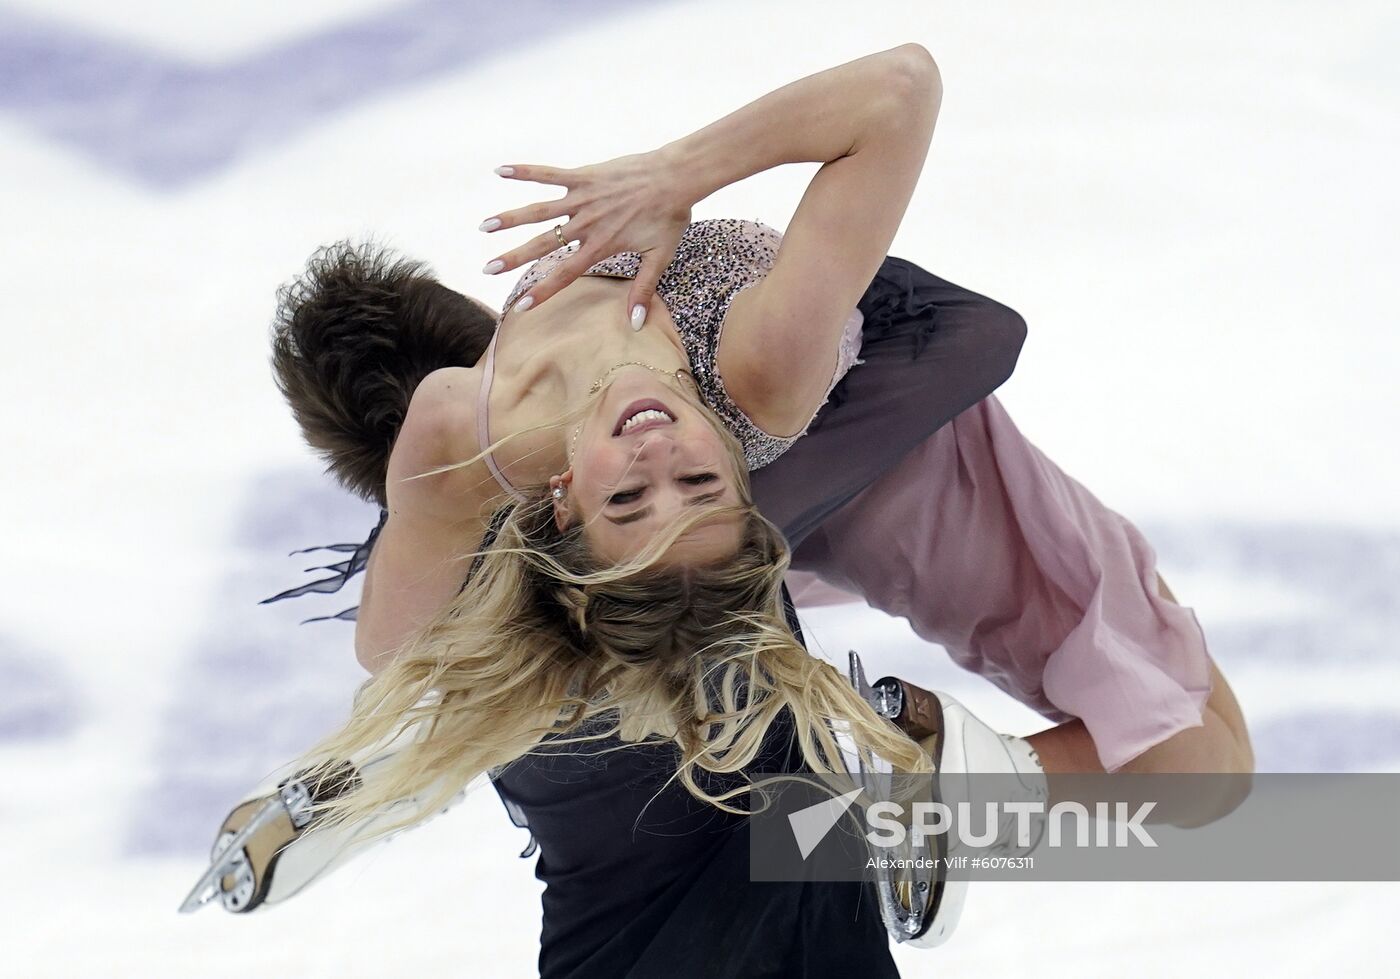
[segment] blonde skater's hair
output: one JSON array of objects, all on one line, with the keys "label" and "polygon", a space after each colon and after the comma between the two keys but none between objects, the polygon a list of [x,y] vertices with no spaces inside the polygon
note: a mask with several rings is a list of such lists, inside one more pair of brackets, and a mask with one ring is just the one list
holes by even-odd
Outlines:
[{"label": "blonde skater's hair", "polygon": [[[498,515],[496,538],[473,555],[474,568],[460,594],[390,655],[389,665],[361,686],[347,722],[291,763],[292,771],[310,770],[308,782],[337,790],[317,792],[312,828],[354,823],[379,815],[372,839],[416,824],[445,807],[468,784],[549,742],[550,749],[617,736],[625,742],[672,741],[680,748],[676,777],[694,796],[730,812],[743,813],[729,801],[752,787],[743,782],[726,791],[708,792],[703,773],[734,775],[755,761],[768,730],[784,708],[790,710],[802,758],[815,774],[845,771],[833,729],[848,732],[861,754],[876,753],[900,772],[929,772],[929,757],[891,723],[876,714],[835,667],[809,653],[788,628],[780,591],[790,554],[781,532],[754,508],[741,446],[706,407],[704,414],[722,437],[732,460],[740,505],[708,506],[679,519],[628,562],[611,566],[593,556],[580,522],[560,531],[546,487],[534,487],[529,499]],[[675,541],[704,520],[734,518],[741,529],[738,551],[720,563],[702,567],[669,567],[660,560]],[[338,783],[334,768],[344,759],[363,758],[396,739],[405,745],[378,764],[374,779]],[[388,822],[382,815],[400,799],[415,799],[412,812]]]}]

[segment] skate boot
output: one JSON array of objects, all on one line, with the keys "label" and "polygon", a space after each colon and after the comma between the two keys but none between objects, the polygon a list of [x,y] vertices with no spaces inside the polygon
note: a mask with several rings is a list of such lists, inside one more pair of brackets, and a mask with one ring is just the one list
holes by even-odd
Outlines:
[{"label": "skate boot", "polygon": [[[366,839],[377,830],[421,808],[420,798],[401,799],[372,816],[357,822],[305,832],[317,817],[310,811],[313,803],[335,798],[366,781],[372,781],[391,758],[415,737],[414,729],[407,729],[388,743],[367,754],[364,760],[345,761],[318,776],[305,769],[277,782],[270,792],[265,786],[236,805],[224,819],[212,848],[210,864],[178,910],[190,914],[217,897],[228,912],[246,913],[285,901],[378,842],[392,840],[402,829],[375,840]],[[466,797],[464,788],[439,812],[445,812]]]},{"label": "skate boot", "polygon": [[[894,677],[884,677],[872,686],[866,679],[858,654],[850,651],[850,681],[873,708],[922,745],[934,764],[933,800],[955,809],[961,801],[970,803],[975,812],[983,801],[1021,801],[1045,803],[1048,795],[1044,772],[1033,748],[1024,739],[995,732],[949,694],[924,690]],[[965,900],[968,880],[949,878],[947,857],[956,856],[961,845],[945,833],[934,839],[948,841],[935,856],[933,870],[896,879],[883,872],[877,884],[886,927],[896,942],[933,948],[946,942],[956,928]],[[1026,853],[1037,844],[1045,826],[1043,817],[1033,821],[1029,840],[1022,846],[1015,817],[1004,817],[991,844],[978,853]]]}]

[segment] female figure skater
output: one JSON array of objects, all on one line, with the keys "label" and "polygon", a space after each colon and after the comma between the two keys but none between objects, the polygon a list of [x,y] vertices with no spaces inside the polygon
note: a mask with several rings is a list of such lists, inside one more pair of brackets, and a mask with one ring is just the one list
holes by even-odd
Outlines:
[{"label": "female figure skater", "polygon": [[[428,688],[447,689],[435,713],[439,736],[419,749],[391,791],[407,792],[445,770],[468,776],[517,758],[557,731],[561,709],[575,720],[621,710],[624,738],[659,732],[682,746],[682,779],[698,799],[725,795],[702,784],[763,757],[766,731],[791,714],[803,762],[819,769],[830,756],[821,721],[857,717],[862,743],[915,770],[922,763],[887,738],[829,668],[810,667],[774,626],[783,547],[748,508],[743,468],[793,448],[762,470],[789,538],[800,541],[860,491],[911,485],[901,459],[953,465],[929,434],[989,392],[1006,375],[971,355],[974,397],[937,401],[929,375],[942,365],[927,353],[990,311],[1019,347],[1019,320],[1007,310],[883,254],[903,213],[931,136],[939,89],[936,69],[922,48],[908,45],[793,83],[653,158],[686,161],[651,174],[733,174],[731,180],[795,158],[825,161],[780,244],[765,228],[730,221],[687,225],[657,281],[666,304],[651,304],[641,333],[615,315],[648,248],[560,272],[552,318],[521,300],[529,274],[508,300],[499,326],[521,342],[489,351],[482,371],[443,367],[400,338],[418,376],[395,386],[409,407],[391,418],[387,442],[359,437],[376,418],[345,423],[345,402],[315,397],[316,384],[349,384],[348,374],[283,367],[317,360],[308,348],[280,347],[279,375],[307,433],[351,486],[393,445],[356,638],[362,663],[394,681],[374,684],[343,736],[321,746],[332,753],[384,734],[384,718],[406,711]],[[1098,696],[1174,688],[1196,710],[1153,722],[1158,742],[1114,747],[1134,761],[1195,725],[1233,703],[1222,680],[1206,701],[1211,667],[1190,614],[1156,595],[1150,552],[1119,517],[1116,541],[1082,531],[1063,560],[1085,571],[1070,590],[1050,578],[1053,566],[1019,564],[1017,583],[1043,578],[1021,601],[1055,609],[1060,627],[1077,601],[1080,620],[1109,618],[1103,573],[1122,573],[1098,552],[1127,560],[1129,584],[1111,596],[1147,609],[1147,640],[1106,665],[1123,670],[1134,652],[1147,664],[1139,684],[1100,683]],[[588,862],[561,822],[545,841],[541,873],[548,881],[543,965],[560,974],[657,946],[622,926],[599,948],[600,930],[655,904],[655,893],[632,893],[599,911],[597,887],[568,888]],[[749,699],[713,712],[694,648],[715,635],[733,648],[760,647],[765,669],[740,671]],[[341,252],[283,322],[300,345],[335,304],[324,287],[366,270]],[[389,319],[424,320],[454,307],[441,288],[399,268],[410,289],[380,296]],[[492,477],[531,500],[507,511],[461,596],[461,554],[475,552],[497,494],[482,489]],[[1074,770],[1090,769],[1105,752],[1068,721],[1047,733],[1045,754]],[[845,569],[831,547],[812,560],[827,576],[874,591],[880,574],[864,553]],[[565,803],[547,772],[519,790],[537,831]],[[1072,515],[1096,529],[1093,499],[1047,463],[1032,475],[1065,491]],[[792,445],[851,360],[855,324],[866,326],[860,363],[803,438]],[[742,440],[737,446],[690,401],[687,365],[706,400]],[[1025,552],[1019,526],[988,524],[997,553]],[[681,214],[715,187],[680,180],[670,214]],[[490,473],[448,465],[487,449],[502,432],[523,432],[482,459]],[[595,168],[600,215],[608,212],[608,191],[626,170]],[[594,248],[665,238],[622,228]],[[982,671],[1024,696],[1007,665],[989,661]],[[1247,762],[1199,744],[1189,761]],[[938,603],[919,600],[909,612],[937,628]],[[562,426],[550,424],[561,402],[588,405]],[[924,504],[894,495],[908,519],[927,522]],[[937,493],[970,492],[946,476],[928,485]],[[1036,652],[1012,646],[1022,672],[1033,671]],[[587,878],[593,886],[619,879],[616,864]],[[987,451],[980,454],[993,476],[1002,457]],[[853,99],[847,92],[894,94],[894,99]],[[738,610],[762,626],[751,631],[731,616]]]}]

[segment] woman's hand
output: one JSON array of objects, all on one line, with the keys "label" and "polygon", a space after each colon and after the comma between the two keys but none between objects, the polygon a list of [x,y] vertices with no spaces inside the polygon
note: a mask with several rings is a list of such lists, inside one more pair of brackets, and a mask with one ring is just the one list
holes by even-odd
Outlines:
[{"label": "woman's hand", "polygon": [[[691,220],[691,201],[669,156],[658,150],[573,169],[528,165],[505,166],[496,171],[506,178],[567,187],[565,197],[503,212],[481,224],[484,231],[497,231],[569,216],[562,229],[565,241],[579,240],[580,248],[517,301],[513,308],[521,310],[540,305],[596,263],[620,252],[640,252],[642,262],[632,285],[624,312],[639,330],[661,274],[674,257],[682,233]],[[517,268],[561,247],[552,227],[487,264],[484,273],[493,274]]]}]

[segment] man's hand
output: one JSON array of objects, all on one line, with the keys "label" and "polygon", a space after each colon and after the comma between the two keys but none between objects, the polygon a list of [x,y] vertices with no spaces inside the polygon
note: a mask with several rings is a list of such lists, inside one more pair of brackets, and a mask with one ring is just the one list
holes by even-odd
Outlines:
[{"label": "man's hand", "polygon": [[[640,252],[641,265],[631,287],[624,313],[638,330],[653,297],[661,273],[673,259],[682,233],[690,222],[692,203],[669,155],[658,150],[573,169],[518,164],[500,168],[497,172],[510,179],[567,187],[565,197],[503,212],[483,222],[481,229],[490,232],[569,216],[561,231],[566,241],[579,240],[580,248],[526,294],[513,308],[522,310],[540,305],[583,273],[592,265],[619,252]],[[513,269],[561,247],[552,227],[487,264],[485,271],[490,275]]]}]

